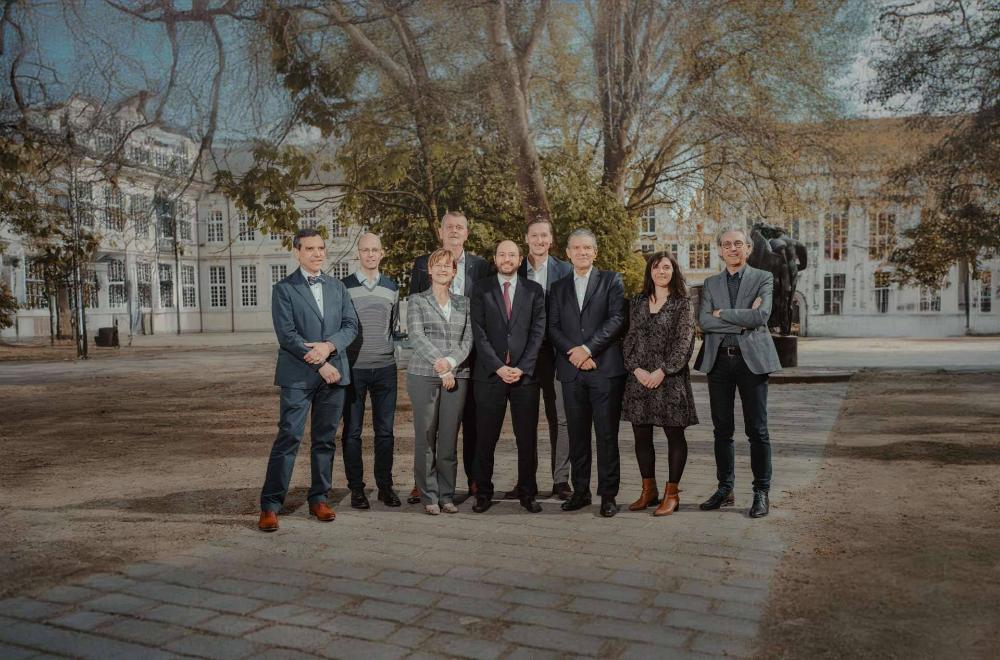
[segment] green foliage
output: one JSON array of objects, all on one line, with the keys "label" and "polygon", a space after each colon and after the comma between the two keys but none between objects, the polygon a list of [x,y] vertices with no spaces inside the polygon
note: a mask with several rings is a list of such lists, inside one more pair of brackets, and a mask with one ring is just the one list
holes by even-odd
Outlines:
[{"label": "green foliage", "polygon": [[6,283],[0,283],[0,329],[12,328],[15,321],[15,315],[18,308],[16,299]]}]

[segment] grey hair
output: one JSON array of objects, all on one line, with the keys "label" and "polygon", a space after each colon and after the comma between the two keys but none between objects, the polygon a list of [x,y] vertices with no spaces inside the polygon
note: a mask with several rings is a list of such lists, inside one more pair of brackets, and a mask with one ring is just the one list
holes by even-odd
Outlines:
[{"label": "grey hair", "polygon": [[441,216],[440,225],[443,226],[447,218],[452,217],[460,217],[464,219],[468,227],[470,223],[464,212],[457,210],[448,210]]},{"label": "grey hair", "polygon": [[733,226],[734,227],[726,227],[718,232],[716,240],[717,246],[721,247],[723,238],[726,233],[733,232],[737,232],[742,233],[748,246],[752,246],[752,240],[749,234],[745,228]]},{"label": "grey hair", "polygon": [[575,237],[584,236],[590,238],[596,249],[598,241],[595,234],[590,230],[586,228],[577,228],[570,232],[567,238],[567,244]]}]

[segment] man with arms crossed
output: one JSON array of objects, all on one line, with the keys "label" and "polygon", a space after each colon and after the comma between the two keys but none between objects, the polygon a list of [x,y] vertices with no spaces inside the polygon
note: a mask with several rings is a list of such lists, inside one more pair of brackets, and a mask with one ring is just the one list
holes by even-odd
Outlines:
[{"label": "man with arms crossed", "polygon": [[[551,472],[553,480],[552,495],[565,501],[572,493],[569,483],[570,466],[569,455],[569,440],[561,386],[557,385],[555,377],[555,351],[546,333],[536,363],[534,377],[540,386],[548,428],[551,453]],[[546,220],[536,220],[528,225],[525,238],[529,253],[518,271],[519,275],[539,284],[547,297],[553,284],[572,273],[573,269],[571,265],[549,254],[553,241],[552,224]],[[512,499],[520,497],[516,490],[507,495]]]},{"label": "man with arms crossed", "polygon": [[399,312],[398,285],[378,270],[384,254],[379,236],[367,232],[359,238],[357,247],[360,265],[358,271],[344,278],[343,282],[351,296],[360,324],[358,336],[347,350],[351,369],[351,383],[348,387],[342,440],[345,472],[351,495],[351,507],[359,509],[369,509],[370,505],[364,489],[361,440],[366,398],[370,393],[372,405],[372,423],[374,434],[374,472],[378,493],[378,500],[391,507],[400,506],[401,502],[393,488],[392,475],[394,439],[393,428],[397,394],[397,369],[394,352]]},{"label": "man with arms crossed", "polygon": [[[470,297],[475,282],[491,274],[492,269],[486,260],[481,257],[466,252],[464,246],[469,234],[468,220],[461,211],[448,211],[443,215],[438,232],[442,247],[450,251],[459,266],[450,288],[452,293]],[[476,409],[474,397],[473,385],[470,379],[462,420],[462,458],[471,494],[474,484],[473,477],[476,442]],[[427,262],[429,253],[416,258],[411,272],[410,287],[411,294],[422,292],[430,288],[430,279]],[[413,504],[420,502],[419,490],[414,486],[407,502]],[[469,356],[470,368],[474,367],[475,351]]]},{"label": "man with arms crossed", "polygon": [[573,274],[553,284],[548,303],[548,333],[557,353],[557,376],[562,385],[569,433],[570,458],[572,467],[573,495],[561,505],[564,511],[576,510],[591,504],[590,480],[591,468],[591,425],[596,439],[598,471],[598,494],[601,498],[601,516],[610,517],[617,513],[616,499],[620,481],[620,462],[618,439],[625,371],[620,339],[626,328],[627,318],[622,279],[619,273],[599,270],[593,267],[597,252],[596,236],[588,229],[576,229],[569,236],[567,252],[573,267]]},{"label": "man with arms crossed", "polygon": [[278,527],[277,515],[287,494],[297,452],[311,408],[311,485],[308,496],[309,514],[324,522],[332,521],[336,515],[327,503],[327,493],[331,486],[336,429],[343,411],[346,386],[351,382],[346,350],[357,335],[358,321],[348,292],[340,281],[322,272],[326,256],[324,240],[315,229],[302,229],[293,238],[294,253],[301,267],[272,287],[272,321],[279,346],[275,374],[275,384],[281,387],[279,430],[271,450],[261,495],[261,511],[258,527],[263,531],[275,531]]},{"label": "man with arms crossed", "polygon": [[475,476],[477,489],[473,512],[482,513],[490,508],[494,491],[492,480],[496,447],[509,400],[518,457],[518,477],[516,489],[522,506],[531,513],[540,513],[541,507],[537,502],[537,432],[539,408],[539,385],[533,377],[536,361],[545,331],[545,297],[541,286],[516,274],[521,260],[519,247],[512,241],[506,240],[497,244],[494,259],[498,275],[479,281],[471,298],[471,321],[477,356],[473,372],[478,420]]},{"label": "man with arms crossed", "polygon": [[780,362],[767,326],[772,306],[773,276],[768,272],[751,267],[746,262],[753,246],[746,231],[740,228],[723,230],[717,237],[719,253],[726,266],[725,271],[705,279],[702,290],[699,317],[705,339],[694,367],[707,374],[714,433],[714,449],[719,490],[699,506],[703,511],[734,505],[735,458],[734,451],[734,396],[738,388],[742,402],[745,431],[749,439],[754,497],[748,515],[754,519],[769,514],[769,493],[771,474],[771,455],[767,419],[768,374],[780,370]]}]

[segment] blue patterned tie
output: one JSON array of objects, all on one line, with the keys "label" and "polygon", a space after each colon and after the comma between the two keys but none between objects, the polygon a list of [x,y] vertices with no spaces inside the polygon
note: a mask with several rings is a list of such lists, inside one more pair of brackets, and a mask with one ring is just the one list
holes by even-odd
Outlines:
[{"label": "blue patterned tie", "polygon": [[310,287],[321,282],[321,274],[316,276],[306,276],[307,283]]}]

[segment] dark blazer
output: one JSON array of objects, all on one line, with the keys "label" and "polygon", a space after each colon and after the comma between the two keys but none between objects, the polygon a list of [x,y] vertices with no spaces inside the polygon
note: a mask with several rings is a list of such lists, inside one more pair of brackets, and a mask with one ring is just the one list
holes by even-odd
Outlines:
[{"label": "dark blazer", "polygon": [[272,322],[279,345],[275,373],[275,385],[299,389],[310,389],[324,383],[318,372],[321,365],[310,365],[302,359],[309,350],[304,342],[330,341],[337,350],[327,360],[342,373],[338,385],[350,384],[350,371],[346,351],[357,335],[359,324],[351,298],[344,285],[337,279],[322,272],[323,306],[322,315],[301,271],[297,269],[272,287]]},{"label": "dark blazer", "polygon": [[[547,262],[547,277],[545,291],[546,295],[550,292],[553,284],[563,278],[572,274],[573,268],[571,264],[556,258],[550,255]],[[518,275],[527,279],[527,273],[528,261],[526,256],[518,270]]]},{"label": "dark blazer", "polygon": [[[466,297],[470,296],[474,283],[494,273],[493,267],[483,258],[465,251],[465,289],[463,293]],[[410,284],[410,295],[428,290],[431,284],[428,268],[428,260],[429,254],[419,255],[415,260],[411,271]]]},{"label": "dark blazer", "polygon": [[581,310],[577,302],[573,274],[558,281],[551,288],[548,299],[548,336],[556,351],[557,379],[563,382],[574,381],[579,371],[569,361],[567,354],[573,347],[584,345],[588,347],[597,366],[593,373],[608,377],[625,375],[624,364],[620,341],[627,328],[627,316],[622,279],[619,273],[599,270],[595,267],[591,274]]},{"label": "dark blazer", "polygon": [[541,286],[523,277],[517,277],[511,317],[508,321],[499,277],[493,276],[478,283],[471,297],[471,319],[477,357],[473,368],[473,379],[480,381],[500,381],[495,371],[505,365],[505,358],[509,352],[511,366],[523,370],[522,383],[532,382],[537,357],[546,328],[545,296]]}]

